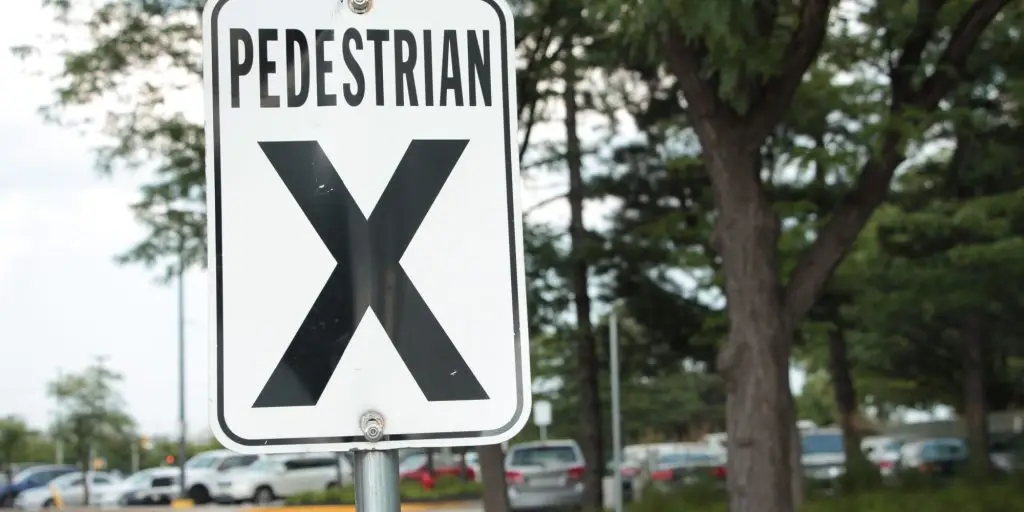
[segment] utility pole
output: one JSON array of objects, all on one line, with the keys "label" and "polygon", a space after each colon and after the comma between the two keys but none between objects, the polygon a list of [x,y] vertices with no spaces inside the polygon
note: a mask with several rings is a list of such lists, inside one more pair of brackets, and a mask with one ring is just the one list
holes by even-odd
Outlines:
[{"label": "utility pole", "polygon": [[188,490],[185,466],[187,455],[186,393],[185,354],[185,338],[184,329],[185,325],[184,276],[185,265],[184,256],[184,245],[182,236],[179,243],[177,277],[177,284],[178,316],[177,320],[178,338],[179,380],[179,453],[178,461],[180,469],[180,490],[182,498],[188,498]]},{"label": "utility pole", "polygon": [[610,318],[609,333],[609,343],[611,387],[613,463],[614,476],[613,480],[615,487],[613,491],[614,501],[614,512],[623,512],[623,497],[622,464],[620,390],[618,328],[617,315],[613,311]]}]

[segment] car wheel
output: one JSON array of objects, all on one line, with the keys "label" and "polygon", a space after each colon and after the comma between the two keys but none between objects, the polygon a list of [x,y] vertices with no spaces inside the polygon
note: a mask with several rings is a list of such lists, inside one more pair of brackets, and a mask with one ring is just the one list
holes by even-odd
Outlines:
[{"label": "car wheel", "polygon": [[201,485],[198,485],[191,488],[188,493],[188,497],[192,500],[194,504],[199,505],[205,504],[210,502],[210,494],[206,487]]},{"label": "car wheel", "polygon": [[269,505],[275,501],[275,497],[273,491],[268,487],[264,486],[257,489],[254,494],[253,502],[258,505]]},{"label": "car wheel", "polygon": [[52,499],[48,499],[42,504],[42,508],[49,508],[53,507],[54,503]]},{"label": "car wheel", "polygon": [[4,494],[0,499],[0,507],[9,508],[13,506],[13,500],[14,502],[13,496],[9,494]]}]

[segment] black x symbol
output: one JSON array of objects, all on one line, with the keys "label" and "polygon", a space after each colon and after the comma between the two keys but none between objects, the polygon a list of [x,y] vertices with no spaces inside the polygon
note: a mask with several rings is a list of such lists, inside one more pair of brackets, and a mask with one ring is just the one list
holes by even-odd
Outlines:
[{"label": "black x symbol", "polygon": [[372,309],[422,392],[429,401],[485,400],[489,397],[398,262],[468,144],[468,140],[412,140],[370,217],[366,219],[317,141],[260,142],[261,148],[337,263],[333,271],[253,406],[257,408],[316,405],[367,309]]}]

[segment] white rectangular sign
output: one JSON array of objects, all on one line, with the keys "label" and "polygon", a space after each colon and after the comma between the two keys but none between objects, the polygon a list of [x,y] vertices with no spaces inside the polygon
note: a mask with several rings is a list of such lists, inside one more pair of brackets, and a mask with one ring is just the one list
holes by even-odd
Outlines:
[{"label": "white rectangular sign", "polygon": [[[212,427],[219,441],[238,452],[261,453],[497,444],[513,437],[529,419],[531,393],[523,266],[512,14],[502,0],[208,0],[204,14],[205,88],[212,336]],[[383,418],[383,438],[368,437],[359,419],[371,412]]]}]

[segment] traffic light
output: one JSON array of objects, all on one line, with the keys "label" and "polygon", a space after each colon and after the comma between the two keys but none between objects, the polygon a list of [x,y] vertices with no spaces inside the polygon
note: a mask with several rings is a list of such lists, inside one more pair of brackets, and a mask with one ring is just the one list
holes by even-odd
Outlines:
[{"label": "traffic light", "polygon": [[172,455],[166,455],[164,461],[165,459],[165,463],[169,465],[173,465],[175,461],[175,457]]}]

